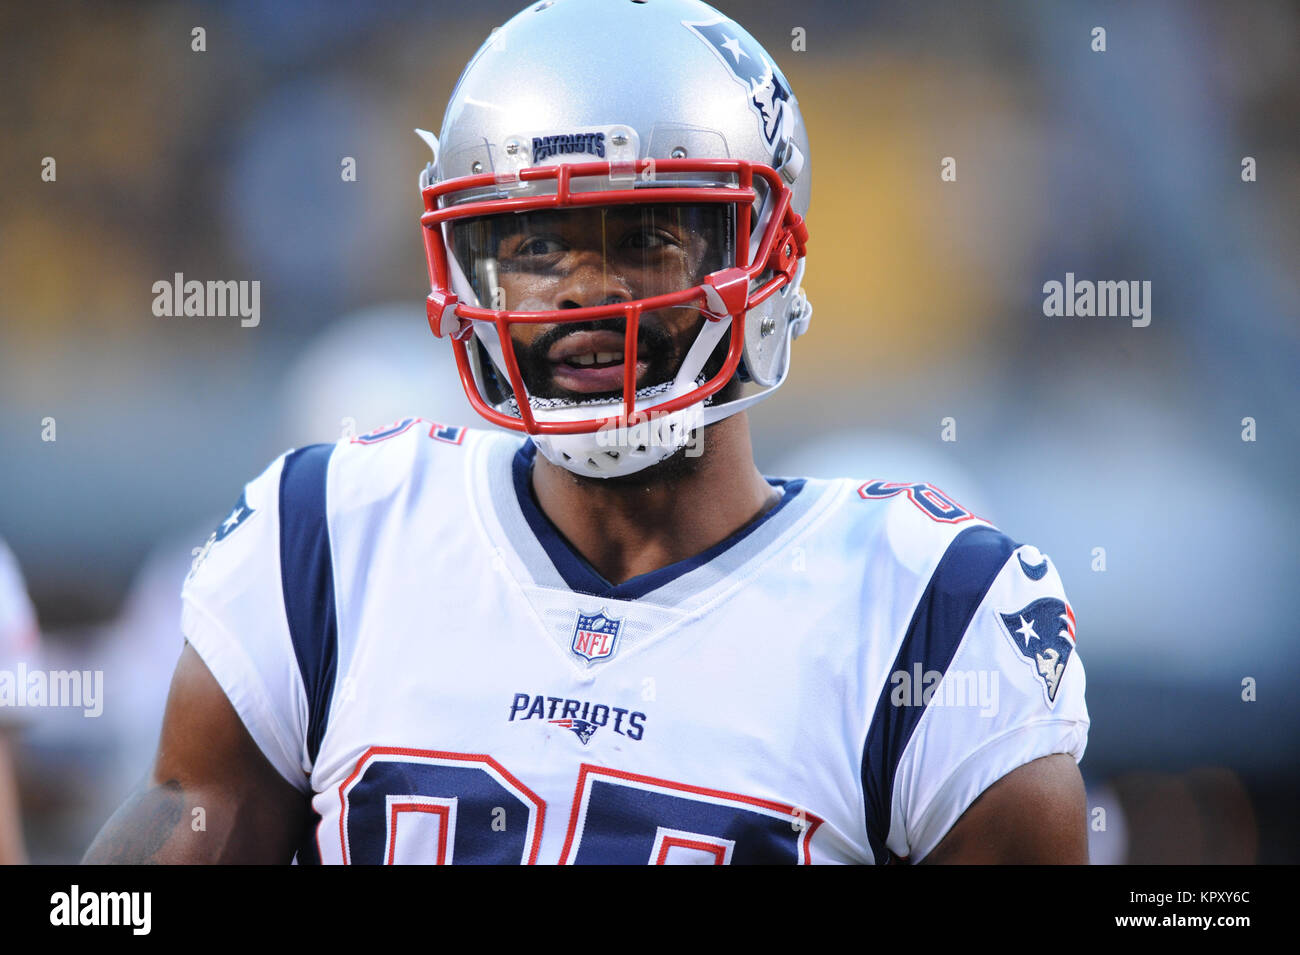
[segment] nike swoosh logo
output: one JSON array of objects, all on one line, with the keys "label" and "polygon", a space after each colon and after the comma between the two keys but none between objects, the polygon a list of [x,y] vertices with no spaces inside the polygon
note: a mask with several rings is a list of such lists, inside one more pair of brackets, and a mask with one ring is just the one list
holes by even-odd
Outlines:
[{"label": "nike swoosh logo", "polygon": [[1027,564],[1021,556],[1017,553],[1017,558],[1023,571],[1028,578],[1035,581],[1042,579],[1046,574],[1048,567],[1048,563],[1045,556],[1040,564],[1031,566]]}]

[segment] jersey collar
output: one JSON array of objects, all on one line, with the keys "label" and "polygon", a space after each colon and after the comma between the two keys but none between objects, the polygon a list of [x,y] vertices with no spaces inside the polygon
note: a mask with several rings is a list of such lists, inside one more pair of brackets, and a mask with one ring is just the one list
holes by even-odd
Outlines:
[{"label": "jersey collar", "polygon": [[530,479],[537,448],[531,440],[526,440],[515,453],[511,465],[515,495],[519,509],[533,535],[566,585],[573,591],[607,599],[635,600],[667,588],[681,578],[717,561],[725,555],[745,550],[740,545],[761,529],[782,524],[785,511],[805,487],[804,479],[765,478],[770,485],[783,490],[782,498],[775,506],[722,541],[696,555],[617,584],[606,579],[568,542],[540,508],[533,494]]}]

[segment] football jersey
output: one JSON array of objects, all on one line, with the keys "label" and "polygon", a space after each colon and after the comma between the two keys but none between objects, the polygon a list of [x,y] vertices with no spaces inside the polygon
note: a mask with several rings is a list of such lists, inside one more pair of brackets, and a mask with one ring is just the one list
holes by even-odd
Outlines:
[{"label": "football jersey", "polygon": [[768,479],[781,500],[732,536],[691,558],[614,585],[602,577],[564,538],[537,505],[530,486],[535,445],[519,436],[407,419],[369,435],[287,452],[251,483],[201,552],[183,588],[182,627],[272,766],[311,801],[317,824],[296,858],[303,863],[874,863],[923,859],[982,791],[1015,768],[1050,753],[1083,757],[1088,723],[1074,621],[1054,564],[1036,549],[1018,544],[929,485],[867,480]]}]

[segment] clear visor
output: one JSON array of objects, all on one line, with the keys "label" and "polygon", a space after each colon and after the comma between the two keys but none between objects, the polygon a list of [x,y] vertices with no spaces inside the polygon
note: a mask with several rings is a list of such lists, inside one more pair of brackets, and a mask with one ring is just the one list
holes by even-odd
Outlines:
[{"label": "clear visor", "polygon": [[735,220],[733,203],[668,204],[646,203],[556,209],[497,214],[455,220],[451,225],[451,251],[466,275],[482,307],[520,312],[540,312],[608,305],[685,291],[700,284],[704,276],[735,264]]}]

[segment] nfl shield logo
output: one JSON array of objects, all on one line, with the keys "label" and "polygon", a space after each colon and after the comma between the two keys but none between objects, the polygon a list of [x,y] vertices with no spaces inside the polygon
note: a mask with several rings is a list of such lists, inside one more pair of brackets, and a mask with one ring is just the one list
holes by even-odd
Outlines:
[{"label": "nfl shield logo", "polygon": [[579,613],[570,650],[590,663],[611,657],[617,649],[617,642],[623,620],[611,618],[603,607],[600,612],[593,614]]}]

